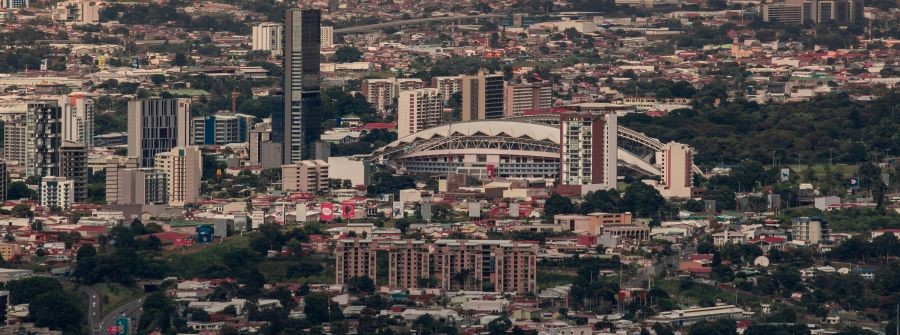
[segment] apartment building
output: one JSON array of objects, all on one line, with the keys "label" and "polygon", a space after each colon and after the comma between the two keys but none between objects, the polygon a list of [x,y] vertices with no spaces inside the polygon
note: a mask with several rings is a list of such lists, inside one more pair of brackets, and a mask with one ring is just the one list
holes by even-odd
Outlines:
[{"label": "apartment building", "polygon": [[792,235],[793,239],[816,245],[821,243],[829,239],[830,231],[828,223],[826,220],[819,218],[799,217],[792,220]]},{"label": "apartment building", "polygon": [[399,93],[398,106],[397,110],[398,118],[398,137],[402,138],[420,131],[440,125],[443,117],[443,98],[437,88],[424,88],[422,89],[408,90],[404,90]]},{"label": "apartment building", "polygon": [[693,189],[693,149],[687,145],[675,142],[670,142],[665,144],[662,151],[657,153],[657,161],[663,174],[662,178],[656,187],[662,196],[668,198],[691,198]]},{"label": "apartment building", "polygon": [[435,248],[432,260],[435,274],[444,290],[480,290],[502,292],[513,292],[522,293],[533,292],[537,289],[536,278],[537,269],[536,261],[538,245],[530,243],[515,242],[507,240],[439,240],[434,243]]},{"label": "apartment building", "polygon": [[247,142],[250,127],[255,117],[251,115],[239,114],[223,113],[201,117],[196,117],[192,119],[192,145],[221,145]]},{"label": "apartment building", "polygon": [[177,147],[168,152],[157,154],[155,163],[158,170],[166,174],[167,178],[167,188],[168,204],[172,206],[183,206],[187,204],[196,203],[199,199],[200,187],[202,176],[202,155],[200,151],[197,147]]},{"label": "apartment building", "polygon": [[396,289],[400,289],[421,288],[420,280],[425,279],[430,277],[430,254],[428,246],[424,240],[406,240],[404,241],[394,241],[389,244],[388,248],[389,262],[389,283],[390,287]]},{"label": "apartment building", "polygon": [[376,269],[377,266],[375,245],[371,239],[342,239],[337,242],[335,252],[336,264],[335,268],[336,284],[346,284],[352,277],[368,277],[375,282],[377,276]]},{"label": "apartment building", "polygon": [[168,176],[165,172],[152,168],[129,168],[117,170],[117,187],[114,198],[118,204],[157,205],[163,205],[167,203],[168,199]]},{"label": "apartment building", "polygon": [[504,102],[505,116],[518,116],[523,115],[526,111],[540,109],[547,109],[552,107],[552,86],[549,81],[542,81],[538,82],[509,84],[505,88]]},{"label": "apartment building", "polygon": [[190,133],[189,125],[190,107],[190,99],[186,98],[168,99],[151,98],[128,101],[128,157],[139,157],[140,167],[153,167],[156,154],[169,151],[173,148],[187,146]]},{"label": "apartment building", "polygon": [[60,150],[60,170],[59,175],[72,181],[74,185],[74,202],[85,202],[88,198],[88,186],[87,151],[84,144],[68,141],[63,141]]},{"label": "apartment building", "polygon": [[421,79],[413,78],[389,78],[387,79],[368,79],[364,80],[361,86],[362,94],[371,105],[379,112],[384,113],[389,112],[390,107],[394,105],[394,99],[398,99],[400,91],[421,89],[424,85]]},{"label": "apartment building", "polygon": [[282,166],[282,190],[286,192],[308,192],[315,193],[327,191],[329,187],[328,182],[329,177],[328,172],[328,163],[322,160],[305,160],[297,163]]},{"label": "apartment building", "polygon": [[461,89],[462,93],[462,121],[493,119],[504,117],[504,90],[505,82],[502,74],[489,74],[481,70],[476,75],[463,77]]},{"label": "apartment building", "polygon": [[51,208],[58,207],[65,210],[69,209],[75,200],[74,182],[63,177],[48,176],[41,179],[40,192],[40,205],[46,208]]},{"label": "apartment building", "polygon": [[441,76],[437,77],[433,77],[431,83],[431,87],[439,90],[446,103],[456,92],[461,92],[462,88],[462,83],[465,76]]},{"label": "apartment building", "polygon": [[126,169],[134,169],[139,167],[139,163],[137,157],[131,157],[129,158],[113,158],[107,159],[104,166],[104,170],[106,175],[105,186],[105,194],[107,203],[112,204],[116,204],[120,203],[119,190],[119,171]]},{"label": "apartment building", "polygon": [[618,153],[618,136],[617,117],[615,113],[567,113],[561,115],[560,128],[560,163],[561,167],[560,174],[561,183],[565,185],[596,185],[603,188],[615,188],[617,183]]}]

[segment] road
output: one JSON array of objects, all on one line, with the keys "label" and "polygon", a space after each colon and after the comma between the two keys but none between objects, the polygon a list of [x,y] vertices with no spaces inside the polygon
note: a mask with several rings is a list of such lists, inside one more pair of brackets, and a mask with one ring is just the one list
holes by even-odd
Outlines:
[{"label": "road", "polygon": [[94,331],[99,324],[101,316],[101,309],[102,303],[100,299],[100,294],[88,286],[80,286],[79,290],[85,298],[87,317],[93,334],[98,334]]},{"label": "road", "polygon": [[[100,328],[93,328],[93,334],[97,335],[104,334],[109,327],[117,325],[115,324],[116,318],[123,315],[125,316],[132,317],[132,320],[135,320],[140,316],[140,311],[143,301],[143,297],[139,297],[120,306],[104,316],[100,322]],[[132,321],[132,328],[134,322]]]},{"label": "road", "polygon": [[482,14],[478,15],[449,16],[443,17],[434,17],[414,19],[402,20],[373,24],[342,28],[334,30],[334,33],[347,33],[375,31],[392,26],[398,26],[420,24],[430,22],[448,21],[472,19],[496,19],[505,17],[505,15],[489,14]]}]

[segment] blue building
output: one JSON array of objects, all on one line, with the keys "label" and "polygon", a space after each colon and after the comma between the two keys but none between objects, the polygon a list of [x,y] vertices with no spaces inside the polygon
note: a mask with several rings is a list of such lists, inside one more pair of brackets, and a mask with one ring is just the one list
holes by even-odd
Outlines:
[{"label": "blue building", "polygon": [[233,143],[242,143],[248,141],[248,136],[254,117],[250,115],[227,113],[229,114],[218,114],[201,117],[195,117],[192,121],[192,143],[195,145],[221,145]]}]

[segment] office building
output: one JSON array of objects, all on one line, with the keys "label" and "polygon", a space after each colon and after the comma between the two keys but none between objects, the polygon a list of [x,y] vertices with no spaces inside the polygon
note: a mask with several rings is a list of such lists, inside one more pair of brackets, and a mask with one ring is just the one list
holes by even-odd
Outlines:
[{"label": "office building", "polygon": [[437,88],[424,88],[423,89],[407,90],[403,90],[399,94],[397,113],[398,119],[398,137],[402,138],[420,131],[440,125],[443,117],[443,98]]},{"label": "office building", "polygon": [[831,22],[839,24],[847,24],[859,21],[863,19],[863,1],[859,0],[788,0],[784,2],[767,4],[763,5],[762,10],[763,20],[767,22],[779,22],[791,24],[812,23],[822,23]]},{"label": "office building", "polygon": [[87,161],[87,152],[86,148],[83,144],[69,141],[63,141],[60,150],[60,160],[59,158],[60,169],[59,176],[63,177],[73,182],[74,201],[78,203],[85,202],[88,198],[88,171],[86,163]]},{"label": "office building", "polygon": [[31,1],[27,0],[0,0],[0,7],[8,9],[17,9],[28,8]]},{"label": "office building", "polygon": [[63,140],[71,141],[82,144],[88,149],[93,148],[93,139],[95,135],[95,105],[93,99],[87,97],[82,93],[73,93],[60,100],[63,107],[62,125],[63,135]]},{"label": "office building", "polygon": [[167,203],[168,199],[167,173],[153,168],[129,168],[117,170],[117,187],[113,197],[118,204],[146,205],[163,205]]},{"label": "office building", "polygon": [[156,154],[168,151],[175,147],[187,146],[190,133],[189,123],[190,119],[190,99],[185,98],[169,99],[149,98],[129,101],[128,108],[128,157],[138,157],[141,167],[153,167]]},{"label": "office building", "polygon": [[4,202],[9,199],[7,199],[7,194],[9,181],[9,177],[7,169],[7,165],[5,161],[0,160],[0,202]]},{"label": "office building", "polygon": [[657,154],[657,163],[661,168],[662,178],[658,184],[657,189],[661,195],[667,198],[689,198],[692,196],[693,182],[693,150],[688,145],[675,142],[670,142],[665,144],[662,151]]},{"label": "office building", "polygon": [[372,163],[364,159],[350,156],[344,156],[342,157],[329,157],[328,162],[328,174],[330,179],[350,180],[353,185],[367,185],[371,183],[373,172]]},{"label": "office building", "polygon": [[181,206],[198,202],[202,175],[202,154],[198,148],[193,147],[177,147],[168,152],[157,154],[155,163],[156,169],[166,174],[167,184],[167,188],[168,204],[172,206]]},{"label": "office building", "polygon": [[390,78],[388,79],[364,79],[361,88],[361,92],[368,102],[372,105],[375,110],[382,113],[389,113],[394,105],[394,100],[399,98],[399,93],[404,90],[413,90],[421,88],[425,85],[420,79],[414,78]]},{"label": "office building", "polygon": [[742,320],[747,319],[753,316],[753,312],[747,312],[740,308],[733,305],[717,305],[712,307],[705,307],[666,311],[653,316],[647,320],[647,324],[652,324],[659,323],[675,327],[679,327],[688,326],[701,321],[710,322],[720,319]]},{"label": "office building", "polygon": [[98,135],[93,136],[93,147],[110,147],[123,146],[127,145],[128,141],[128,132],[116,132],[112,133]]},{"label": "office building", "polygon": [[802,24],[804,21],[803,8],[803,4],[773,3],[775,4],[765,4],[762,9],[763,19],[766,22],[778,22],[788,24]]},{"label": "office building", "polygon": [[537,244],[502,240],[437,240],[434,244],[433,266],[436,277],[440,280],[442,289],[455,291],[460,290],[482,290],[487,291],[524,293],[535,292],[537,288],[536,278],[537,268],[536,261],[538,248]]},{"label": "office building", "polygon": [[328,172],[328,163],[321,160],[304,160],[296,163],[282,166],[282,190],[286,192],[308,192],[315,193],[327,191],[329,187],[328,181],[329,177]]},{"label": "office building", "polygon": [[603,188],[615,188],[617,181],[618,140],[617,117],[615,113],[566,113],[561,115],[560,128],[560,180],[563,185],[597,185]]},{"label": "office building", "polygon": [[830,239],[830,231],[828,223],[826,220],[820,218],[800,217],[792,220],[792,236],[793,240],[802,241],[811,244],[816,245]]},{"label": "office building", "polygon": [[83,0],[68,1],[57,3],[52,13],[54,20],[59,22],[79,24],[92,24],[99,23],[100,19],[100,7],[97,2]]},{"label": "office building", "polygon": [[40,194],[40,202],[41,206],[50,209],[58,207],[64,210],[69,209],[74,202],[74,182],[63,177],[48,176],[41,179]]},{"label": "office building", "polygon": [[493,119],[504,117],[504,88],[505,82],[502,74],[487,74],[483,70],[479,70],[478,74],[474,76],[466,76],[462,81],[461,92],[462,90],[462,121]]},{"label": "office building", "polygon": [[374,283],[377,277],[376,272],[377,264],[375,247],[371,239],[343,239],[338,241],[336,245],[335,256],[336,261],[335,272],[336,279],[335,283],[340,285],[345,284],[352,278],[357,277],[369,277]]},{"label": "office building", "polygon": [[285,13],[284,79],[283,142],[283,163],[290,164],[306,159],[312,158],[312,143],[319,140],[321,128],[320,75],[320,42],[321,33],[320,28],[321,14],[319,10],[288,9]]},{"label": "office building", "polygon": [[130,157],[126,158],[111,158],[106,160],[104,169],[106,177],[105,184],[105,194],[107,203],[112,204],[116,204],[120,203],[119,196],[119,171],[127,169],[135,169],[139,167],[139,163],[137,157]]},{"label": "office building", "polygon": [[462,91],[462,84],[465,76],[441,76],[439,77],[433,77],[431,83],[431,87],[438,89],[441,94],[445,100],[445,102],[449,101],[454,94]]},{"label": "office building", "polygon": [[281,143],[272,141],[272,134],[273,126],[270,120],[255,124],[249,133],[248,144],[249,163],[253,166],[259,166],[264,169],[277,168],[282,165],[282,151]]},{"label": "office building", "polygon": [[527,111],[539,109],[548,109],[552,107],[552,86],[549,81],[542,81],[540,82],[526,83],[510,84],[505,87],[505,100],[504,107],[506,116],[518,116],[522,115]]},{"label": "office building", "polygon": [[270,51],[272,56],[281,56],[283,52],[284,25],[280,23],[264,22],[252,27],[252,50],[257,51]]},{"label": "office building", "polygon": [[390,243],[388,253],[389,260],[388,285],[393,289],[401,289],[421,288],[420,281],[424,279],[430,278],[430,254],[428,246],[424,240],[405,240],[403,241],[394,241]]},{"label": "office building", "polygon": [[29,103],[28,107],[26,131],[27,140],[26,153],[26,176],[31,177],[60,176],[59,164],[60,152],[62,141],[62,107],[56,102],[43,102]]},{"label": "office building", "polygon": [[254,119],[254,116],[242,114],[223,113],[201,117],[195,117],[192,121],[192,139],[191,143],[194,145],[221,145],[247,142],[250,127]]},{"label": "office building", "polygon": [[334,45],[334,26],[321,26],[320,31],[321,48],[325,49],[331,49]]}]

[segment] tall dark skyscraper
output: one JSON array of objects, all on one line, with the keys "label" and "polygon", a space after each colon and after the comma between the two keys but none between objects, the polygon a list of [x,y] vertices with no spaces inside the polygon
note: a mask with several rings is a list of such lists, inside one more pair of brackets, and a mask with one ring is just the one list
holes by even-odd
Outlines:
[{"label": "tall dark skyscraper", "polygon": [[320,75],[320,28],[321,14],[320,10],[300,9],[290,9],[285,12],[284,51],[284,103],[283,164],[290,164],[305,159],[314,158],[313,143],[319,140],[321,128]]}]

